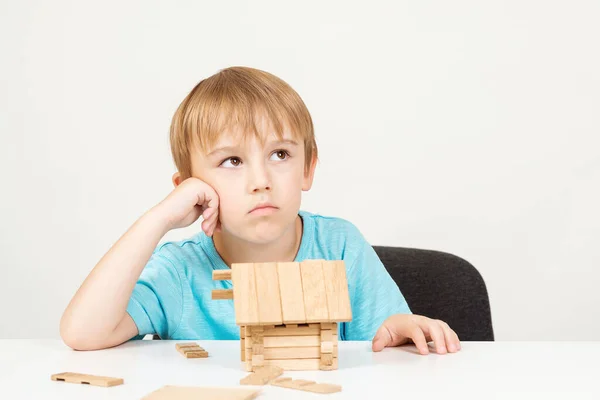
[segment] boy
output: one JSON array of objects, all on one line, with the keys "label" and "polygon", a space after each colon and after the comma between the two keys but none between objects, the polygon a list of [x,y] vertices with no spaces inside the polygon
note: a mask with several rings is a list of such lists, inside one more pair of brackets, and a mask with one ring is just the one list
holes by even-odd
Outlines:
[{"label": "boy", "polygon": [[[170,134],[172,153],[177,169],[173,176],[174,190],[163,200],[144,214],[101,259],[83,283],[66,309],[60,323],[61,336],[67,345],[78,350],[102,349],[155,333],[164,339],[239,339],[239,329],[235,324],[233,302],[211,301],[211,289],[232,287],[229,281],[212,281],[212,270],[228,268],[236,262],[300,261],[307,259],[345,260],[353,318],[351,322],[338,324],[340,340],[372,340],[372,351],[411,342],[415,344],[421,354],[428,354],[428,341],[433,341],[438,354],[460,350],[460,342],[455,332],[444,322],[412,314],[402,294],[371,247],[353,224],[339,218],[319,216],[300,210],[301,192],[311,188],[317,160],[317,149],[311,117],[299,95],[285,82],[269,73],[247,67],[231,67],[202,81],[186,96],[173,117]],[[157,244],[169,230],[189,226],[201,216],[203,231],[187,240]]]}]

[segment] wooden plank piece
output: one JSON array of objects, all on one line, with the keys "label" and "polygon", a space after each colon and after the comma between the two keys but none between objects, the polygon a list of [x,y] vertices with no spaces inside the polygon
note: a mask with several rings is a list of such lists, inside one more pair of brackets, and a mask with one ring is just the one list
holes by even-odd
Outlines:
[{"label": "wooden plank piece", "polygon": [[320,359],[280,359],[272,360],[264,359],[264,365],[278,366],[285,370],[290,371],[322,370],[334,370],[338,368],[338,359],[339,358],[335,357],[331,366],[321,367],[320,364]]},{"label": "wooden plank piece", "polygon": [[312,327],[307,326],[291,327],[286,326],[286,327],[279,326],[274,328],[264,329],[264,336],[308,336],[319,335],[321,330],[318,326]]},{"label": "wooden plank piece", "polygon": [[[264,347],[313,347],[321,345],[321,338],[318,334],[313,336],[264,336]],[[332,342],[335,347],[338,343],[337,331],[336,334],[332,334]]]},{"label": "wooden plank piece", "polygon": [[120,385],[124,383],[124,380],[121,378],[101,376],[93,375],[71,372],[65,372],[51,375],[51,380],[61,382],[81,384],[87,384],[95,386],[110,387]]},{"label": "wooden plank piece", "polygon": [[317,383],[313,381],[304,380],[298,379],[294,380],[289,378],[282,378],[271,381],[271,385],[276,386],[293,389],[325,394],[330,393],[340,392],[343,388],[339,385],[330,384],[324,383]]},{"label": "wooden plank piece", "polygon": [[232,273],[231,269],[226,269],[222,270],[213,270],[212,277],[213,280],[231,280],[232,278]]},{"label": "wooden plank piece", "polygon": [[288,324],[306,323],[306,318],[301,274],[300,269],[300,263],[296,262],[279,262],[277,265],[281,301],[282,319],[284,323]]},{"label": "wooden plank piece", "polygon": [[330,321],[352,321],[352,316],[345,265],[344,260],[335,260],[333,261],[324,261],[322,265],[327,301],[328,313]]},{"label": "wooden plank piece", "polygon": [[221,400],[225,399],[234,400],[250,400],[256,398],[261,392],[262,388],[230,388],[208,387],[177,386],[167,385],[143,397],[142,400],[194,400],[198,399],[207,400]]},{"label": "wooden plank piece", "polygon": [[233,299],[234,297],[234,293],[232,289],[213,289],[211,293],[212,300],[226,300]]},{"label": "wooden plank piece", "polygon": [[279,367],[275,366],[263,366],[256,368],[256,371],[248,375],[240,380],[240,384],[245,385],[264,385],[283,374],[283,369]]},{"label": "wooden plank piece", "polygon": [[275,324],[274,325],[282,324],[282,315],[277,263],[272,262],[268,263],[254,263],[259,320],[261,325]]},{"label": "wooden plank piece", "polygon": [[[320,347],[275,347],[265,348],[263,352],[265,360],[274,359],[301,359],[320,358],[321,354],[322,346]],[[332,346],[330,353],[337,358],[338,352],[338,346]]]},{"label": "wooden plank piece", "polygon": [[232,278],[234,297],[234,305],[237,325],[255,325],[259,323],[259,319],[255,278],[254,265],[250,263],[232,263]]},{"label": "wooden plank piece", "polygon": [[322,260],[306,260],[300,263],[300,268],[302,281],[306,320],[308,322],[330,322],[329,316],[322,264]]}]

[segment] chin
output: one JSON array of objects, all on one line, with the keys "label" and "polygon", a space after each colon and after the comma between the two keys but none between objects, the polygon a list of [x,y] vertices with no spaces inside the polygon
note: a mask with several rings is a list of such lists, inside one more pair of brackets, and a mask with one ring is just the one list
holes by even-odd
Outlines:
[{"label": "chin", "polygon": [[247,234],[247,240],[254,243],[259,244],[267,244],[277,240],[277,239],[283,235],[283,229],[280,227],[272,224],[266,223],[259,223],[255,227],[248,229]]}]

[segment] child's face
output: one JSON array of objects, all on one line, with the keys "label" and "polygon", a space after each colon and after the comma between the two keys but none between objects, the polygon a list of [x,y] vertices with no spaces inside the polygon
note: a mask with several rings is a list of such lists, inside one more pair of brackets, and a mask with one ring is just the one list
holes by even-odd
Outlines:
[{"label": "child's face", "polygon": [[[304,145],[301,140],[295,139],[286,127],[281,142],[274,133],[266,137],[263,145],[252,134],[246,141],[242,141],[239,131],[228,131],[223,134],[214,146],[205,153],[199,151],[192,156],[192,175],[202,180],[214,188],[220,199],[219,214],[222,230],[249,242],[260,243],[269,243],[281,237],[287,229],[293,228],[301,202],[301,192],[309,190],[312,184],[315,166],[315,162],[311,163],[310,169],[305,171]],[[262,209],[255,208],[266,204],[270,206]]]}]

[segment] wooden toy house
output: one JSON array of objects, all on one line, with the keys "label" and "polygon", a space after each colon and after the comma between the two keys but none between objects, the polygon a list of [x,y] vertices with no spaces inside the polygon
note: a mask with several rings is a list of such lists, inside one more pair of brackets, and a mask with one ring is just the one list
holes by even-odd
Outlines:
[{"label": "wooden toy house", "polygon": [[236,323],[240,328],[241,358],[247,371],[254,371],[257,366],[274,365],[286,370],[332,370],[338,368],[338,322],[350,321],[352,317],[345,266],[343,261],[308,260],[300,262],[244,263],[232,264],[230,270],[213,270],[213,280],[232,280],[233,289],[212,291],[212,299],[233,299],[235,312]]}]

